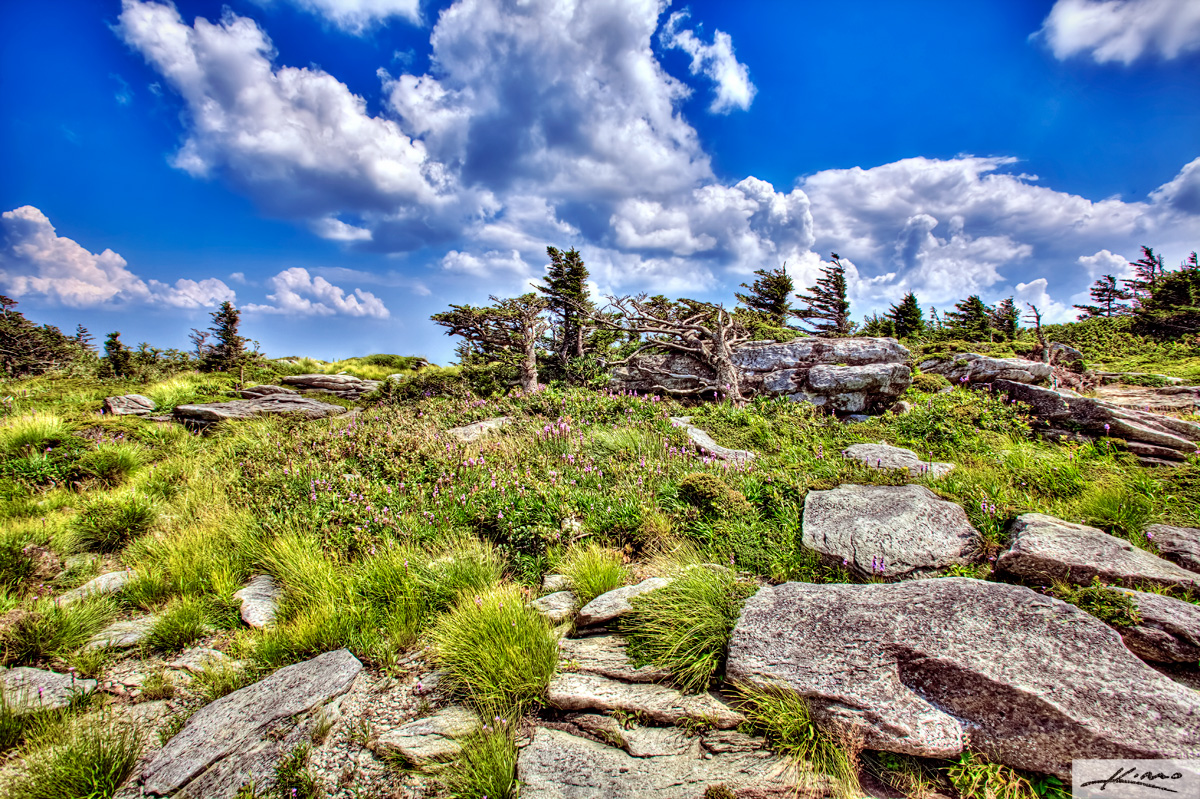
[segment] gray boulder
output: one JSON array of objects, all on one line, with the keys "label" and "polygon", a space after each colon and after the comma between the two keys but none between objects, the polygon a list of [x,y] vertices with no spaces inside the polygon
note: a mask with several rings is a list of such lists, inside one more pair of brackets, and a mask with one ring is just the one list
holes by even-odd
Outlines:
[{"label": "gray boulder", "polygon": [[1145,531],[1150,539],[1158,548],[1163,558],[1191,571],[1200,572],[1200,529],[1179,527],[1160,524],[1148,525]]},{"label": "gray boulder", "polygon": [[111,595],[122,591],[135,576],[133,570],[127,570],[111,572],[99,576],[81,586],[64,593],[55,600],[58,605],[69,605],[91,596]]},{"label": "gray boulder", "polygon": [[650,665],[635,667],[627,653],[626,639],[618,635],[598,635],[581,638],[564,638],[559,640],[560,662],[560,671],[571,671],[595,675],[615,680],[642,683],[658,683],[670,680],[670,672]]},{"label": "gray boulder", "polygon": [[1154,387],[1108,384],[1095,387],[1094,393],[1097,398],[1109,403],[1126,407],[1151,411],[1164,411],[1172,413],[1193,413],[1200,405],[1200,386],[1173,385],[1154,388]]},{"label": "gray boulder", "polygon": [[1127,595],[1134,601],[1142,620],[1139,625],[1118,629],[1127,647],[1144,660],[1165,663],[1186,663],[1195,664],[1200,658],[1200,606],[1169,596],[1125,589],[1114,589]]},{"label": "gray boulder", "polygon": [[245,399],[254,399],[270,395],[281,394],[295,395],[299,393],[292,389],[282,387],[268,384],[263,384],[242,389],[238,392],[241,397]]},{"label": "gray boulder", "polygon": [[996,569],[1024,578],[1045,583],[1055,580],[1062,580],[1078,585],[1089,585],[1096,576],[1104,582],[1132,586],[1144,583],[1168,587],[1200,588],[1200,576],[1095,528],[1067,522],[1044,514],[1024,514],[1017,519],[1012,529],[1010,546],[997,558]]},{"label": "gray boulder", "polygon": [[635,585],[618,588],[597,597],[580,609],[576,623],[581,627],[607,623],[627,614],[633,609],[629,601],[636,596],[665,586],[671,583],[670,578],[647,578]]},{"label": "gray boulder", "polygon": [[731,636],[726,678],[766,688],[787,688],[806,698],[819,725],[860,734],[865,748],[951,759],[962,752],[968,735],[972,748],[993,761],[1067,778],[1074,758],[1194,758],[1200,755],[1200,695],[1147,667],[1123,645],[1116,631],[1078,608],[1020,586],[958,578],[864,585],[791,583],[762,589],[747,602]]},{"label": "gray boulder", "polygon": [[715,694],[709,693],[686,695],[675,689],[662,685],[642,683],[633,684],[585,673],[560,673],[553,677],[547,688],[547,702],[559,710],[576,711],[623,712],[657,724],[671,725],[689,720],[704,720],[717,729],[732,729],[745,720],[744,716],[731,708]]},{"label": "gray boulder", "polygon": [[79,698],[96,690],[98,684],[96,680],[77,678],[71,675],[28,667],[0,669],[0,683],[5,701],[14,714],[18,716],[49,710],[57,710],[67,707],[73,699]]},{"label": "gray boulder", "polygon": [[[518,756],[517,773],[523,799],[699,799],[710,786],[723,785],[738,795],[760,799],[784,799],[795,795],[795,772],[786,759],[772,754],[761,748],[750,751],[705,752],[701,755],[689,749],[681,754],[651,754],[635,757],[619,749],[556,729],[539,727]],[[655,734],[661,738],[678,738],[676,731]],[[661,751],[664,746],[658,745],[652,751]]]},{"label": "gray boulder", "polygon": [[480,439],[496,431],[513,421],[510,417],[498,417],[464,426],[448,429],[447,433],[464,443],[469,443]]},{"label": "gray boulder", "polygon": [[930,359],[921,363],[918,368],[924,373],[943,375],[953,383],[992,383],[998,380],[1005,380],[1023,384],[1040,383],[1050,379],[1053,370],[1050,364],[1018,358],[995,358],[972,353],[958,353],[948,356]]},{"label": "gray boulder", "polygon": [[928,476],[936,478],[943,476],[955,468],[955,464],[942,462],[924,461],[914,451],[881,442],[877,444],[857,444],[847,447],[842,453],[844,457],[860,461],[870,467],[878,469],[901,469],[907,471],[910,475],[920,477]]},{"label": "gray boulder", "polygon": [[89,650],[106,649],[129,649],[142,643],[149,634],[158,620],[158,616],[151,615],[138,618],[115,622],[99,632],[88,641],[84,648]]},{"label": "gray boulder", "polygon": [[310,734],[312,713],[348,690],[363,667],[360,662],[344,648],[281,669],[265,679],[213,701],[190,716],[184,727],[159,750],[141,773],[144,795],[173,796],[185,788],[187,795],[218,799],[233,799],[240,785],[250,780],[263,782],[272,772],[276,761]]},{"label": "gray boulder", "polygon": [[830,491],[810,491],[805,498],[802,539],[804,546],[843,562],[860,573],[890,578],[927,574],[955,564],[965,565],[975,561],[979,548],[979,535],[959,505],[941,499],[923,486],[865,486],[846,484]]},{"label": "gray boulder", "polygon": [[115,415],[144,415],[153,412],[157,407],[153,400],[138,394],[130,394],[121,396],[107,397],[103,403],[103,413]]},{"label": "gray boulder", "polygon": [[543,576],[542,587],[544,593],[555,593],[565,591],[569,591],[572,587],[570,579],[567,576],[559,574],[547,574]]},{"label": "gray boulder", "polygon": [[574,593],[570,591],[560,591],[540,598],[529,603],[530,607],[541,614],[552,624],[556,625],[568,620],[575,614],[577,600]]},{"label": "gray boulder", "polygon": [[384,733],[371,743],[371,747],[377,754],[398,757],[411,767],[422,768],[451,759],[461,752],[460,740],[480,729],[480,722],[475,713],[460,706],[450,706],[430,716],[412,721]]},{"label": "gray boulder", "polygon": [[233,598],[240,601],[240,614],[243,621],[250,627],[261,629],[271,625],[274,621],[283,592],[270,575],[254,576],[243,588],[233,594]]},{"label": "gray boulder", "polygon": [[309,393],[327,393],[348,399],[355,399],[376,389],[381,385],[383,381],[365,380],[346,374],[307,374],[284,377],[280,382]]},{"label": "gray boulder", "polygon": [[271,394],[260,398],[178,406],[173,411],[175,418],[181,422],[203,426],[223,421],[247,419],[265,415],[293,415],[308,419],[318,419],[341,415],[347,411],[344,407],[323,402],[293,394]]},{"label": "gray boulder", "polygon": [[703,452],[707,453],[718,459],[736,462],[749,462],[756,457],[755,453],[747,450],[739,450],[727,448],[717,444],[707,432],[691,424],[691,417],[670,417],[670,421],[673,426],[682,428],[691,442]]}]

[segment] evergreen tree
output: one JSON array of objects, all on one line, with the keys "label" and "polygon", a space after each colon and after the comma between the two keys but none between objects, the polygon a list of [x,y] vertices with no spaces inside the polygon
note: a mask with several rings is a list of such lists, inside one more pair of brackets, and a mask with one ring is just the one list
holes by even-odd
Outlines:
[{"label": "evergreen tree", "polygon": [[944,315],[945,323],[953,336],[969,341],[991,340],[993,332],[992,319],[993,309],[989,306],[977,295],[973,295],[956,304],[954,311],[947,311]]},{"label": "evergreen tree", "polygon": [[910,291],[904,297],[899,305],[891,305],[887,316],[892,321],[896,338],[908,338],[918,335],[924,331],[925,327],[924,315],[914,294]]},{"label": "evergreen tree", "polygon": [[587,283],[589,273],[579,252],[574,249],[563,252],[551,246],[546,249],[551,262],[545,278],[545,284],[534,287],[545,295],[549,312],[555,323],[553,330],[554,350],[564,365],[572,358],[584,356],[587,331],[586,319],[596,310],[588,295]]},{"label": "evergreen tree", "polygon": [[104,347],[105,357],[109,371],[116,377],[123,377],[130,375],[132,363],[132,355],[120,339],[120,331],[112,331],[106,338]]},{"label": "evergreen tree", "polygon": [[74,340],[83,352],[88,353],[94,353],[95,351],[93,344],[94,339],[86,327],[78,323]]},{"label": "evergreen tree", "polygon": [[502,299],[492,296],[492,306],[451,305],[450,310],[434,314],[429,318],[437,324],[447,328],[447,335],[456,335],[473,345],[472,356],[476,353],[518,366],[522,390],[531,393],[538,389],[537,347],[550,325],[543,315],[549,308],[549,300],[530,291],[520,297]]},{"label": "evergreen tree", "polygon": [[864,318],[863,324],[858,332],[859,335],[871,337],[894,337],[896,334],[894,321],[890,316],[884,315],[872,314]]},{"label": "evergreen tree", "polygon": [[805,305],[792,313],[811,326],[803,331],[812,335],[827,337],[849,336],[854,328],[850,321],[845,268],[841,263],[838,254],[832,253],[832,263],[822,268],[822,275],[814,286],[805,293],[796,295]]},{"label": "evergreen tree", "polygon": [[735,293],[736,299],[746,308],[763,316],[765,321],[775,327],[785,327],[788,319],[793,313],[791,298],[795,289],[793,280],[786,272],[786,263],[782,267],[774,269],[761,269],[754,272],[758,279],[749,285],[742,283],[740,287],[749,290],[747,294]]},{"label": "evergreen tree", "polygon": [[82,345],[73,338],[66,336],[56,327],[49,325],[39,325],[25,318],[23,314],[16,310],[17,301],[0,294],[0,374],[11,377],[20,377],[39,374],[68,367],[77,362],[84,353]]},{"label": "evergreen tree", "polygon": [[231,371],[243,365],[246,355],[245,349],[246,339],[239,335],[240,312],[228,301],[224,301],[217,311],[210,314],[213,321],[210,331],[214,343],[208,347],[204,360],[204,367],[210,371]]},{"label": "evergreen tree", "polygon": [[1118,286],[1118,280],[1112,275],[1104,275],[1101,279],[1097,280],[1090,289],[1090,296],[1097,305],[1073,305],[1076,309],[1080,311],[1079,318],[1108,317],[1130,314],[1130,307],[1122,301],[1132,299],[1132,294]]},{"label": "evergreen tree", "polygon": [[1167,272],[1156,279],[1149,295],[1142,300],[1136,311],[1140,328],[1153,335],[1175,338],[1200,333],[1200,258],[1194,251],[1180,269]]},{"label": "evergreen tree", "polygon": [[990,312],[992,328],[1006,341],[1013,341],[1016,337],[1021,313],[1015,304],[1013,298],[1011,297],[1002,301]]},{"label": "evergreen tree", "polygon": [[1151,247],[1142,246],[1143,257],[1129,266],[1134,267],[1135,277],[1121,281],[1133,300],[1135,308],[1140,306],[1152,293],[1155,287],[1164,274],[1163,260],[1161,256],[1156,255]]}]

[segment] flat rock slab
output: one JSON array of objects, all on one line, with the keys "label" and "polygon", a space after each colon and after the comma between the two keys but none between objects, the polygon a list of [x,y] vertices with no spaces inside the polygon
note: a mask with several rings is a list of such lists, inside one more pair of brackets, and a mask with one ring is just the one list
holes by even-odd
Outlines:
[{"label": "flat rock slab", "polygon": [[718,459],[742,463],[752,461],[757,455],[750,451],[727,448],[717,444],[707,432],[691,424],[691,417],[669,417],[672,425],[683,429],[691,442],[700,449]]},{"label": "flat rock slab", "polygon": [[612,745],[618,745],[634,757],[653,757],[667,755],[683,755],[690,754],[695,757],[700,755],[700,737],[687,735],[682,729],[674,727],[646,727],[636,726],[626,729],[611,716],[592,714],[579,714],[569,718],[578,728]]},{"label": "flat rock slab", "polygon": [[512,422],[511,417],[497,417],[468,425],[447,429],[447,433],[462,442],[469,443],[477,440],[497,431],[504,426]]},{"label": "flat rock slab", "polygon": [[1145,533],[1158,548],[1163,557],[1190,571],[1200,572],[1200,529],[1157,524],[1147,526]]},{"label": "flat rock slab", "polygon": [[912,450],[893,446],[884,443],[874,444],[854,444],[843,450],[843,456],[849,459],[857,460],[872,468],[881,469],[903,469],[913,476],[941,477],[955,468],[955,464],[942,462],[924,461]]},{"label": "flat rock slab", "polygon": [[791,583],[762,589],[746,603],[730,642],[727,679],[763,687],[791,689],[808,700],[816,719],[823,726],[845,726],[861,735],[865,748],[952,759],[962,753],[968,734],[973,748],[995,762],[1065,777],[1074,758],[1194,758],[1200,755],[1200,695],[1162,675],[1131,654],[1111,627],[1075,607],[1020,586],[962,578],[944,578],[869,585]]},{"label": "flat rock slab", "polygon": [[543,576],[542,586],[542,590],[547,593],[555,593],[563,591],[569,591],[572,587],[570,579],[566,575],[556,574],[548,574]]},{"label": "flat rock slab", "polygon": [[121,415],[144,415],[153,412],[157,407],[153,400],[138,394],[129,394],[120,396],[106,397],[103,403],[103,410],[104,414]]},{"label": "flat rock slab", "polygon": [[194,713],[183,727],[153,758],[142,772],[144,794],[169,797],[185,787],[189,795],[217,799],[230,799],[236,795],[239,786],[250,779],[261,781],[270,774],[278,757],[286,751],[291,741],[281,731],[281,724],[299,715],[307,714],[346,692],[362,669],[362,665],[347,649],[326,653],[310,660],[282,668],[267,678],[216,700]]},{"label": "flat rock slab", "polygon": [[177,406],[173,413],[177,420],[204,425],[230,420],[240,420],[266,415],[292,415],[311,420],[340,415],[347,411],[344,407],[292,394],[272,394],[259,398]]},{"label": "flat rock slab", "polygon": [[1120,385],[1098,385],[1093,393],[1097,398],[1116,405],[1152,411],[1180,413],[1193,413],[1200,405],[1200,387],[1176,385],[1157,388]]},{"label": "flat rock slab", "polygon": [[578,603],[575,594],[570,591],[560,591],[540,598],[529,603],[530,607],[545,617],[552,624],[556,625],[568,620],[574,615]]},{"label": "flat rock slab", "polygon": [[1123,640],[1129,649],[1144,660],[1163,663],[1186,663],[1195,664],[1200,658],[1200,606],[1169,596],[1124,589],[1111,589],[1121,591],[1132,598],[1142,619],[1141,624],[1128,628],[1120,628]]},{"label": "flat rock slab", "polygon": [[1044,514],[1024,514],[1017,519],[1012,529],[1010,547],[997,558],[997,569],[1028,579],[1046,582],[1058,579],[1078,585],[1089,585],[1095,576],[1107,583],[1114,583],[1134,587],[1144,583],[1168,587],[1200,588],[1200,576],[1095,528],[1067,522]]},{"label": "flat rock slab", "polygon": [[977,557],[979,535],[969,522],[964,510],[958,505],[941,499],[923,486],[865,486],[846,484],[830,491],[810,491],[805,498],[802,541],[805,546],[837,560],[861,573],[889,578],[925,574],[956,564],[966,565]]},{"label": "flat rock slab", "polygon": [[959,353],[952,355],[927,360],[918,366],[922,372],[943,375],[953,383],[965,382],[972,383],[991,383],[1001,379],[1024,384],[1043,382],[1050,378],[1053,370],[1051,364],[1017,358],[995,358],[972,353]]},{"label": "flat rock slab", "polygon": [[107,649],[128,649],[141,644],[150,633],[158,619],[157,615],[152,615],[134,619],[115,622],[98,633],[83,647],[88,650]]},{"label": "flat rock slab", "polygon": [[755,799],[773,799],[793,796],[794,776],[784,759],[763,751],[722,753],[704,758],[691,753],[636,757],[621,750],[555,729],[537,728],[529,745],[523,748],[518,757],[517,772],[523,799],[699,799],[709,786],[724,785],[731,790],[753,790]]},{"label": "flat rock slab", "polygon": [[366,380],[347,374],[307,374],[284,377],[280,381],[289,386],[294,386],[303,391],[334,394],[344,398],[353,399],[375,390],[381,385],[383,381]]},{"label": "flat rock slab", "polygon": [[443,709],[431,716],[415,720],[382,734],[371,746],[379,754],[388,754],[401,757],[408,764],[419,767],[446,761],[456,756],[462,750],[459,740],[479,730],[481,726],[477,715],[464,707],[452,706]]},{"label": "flat rock slab", "polygon": [[136,575],[131,569],[103,574],[76,588],[66,592],[54,600],[61,606],[69,605],[91,596],[98,596],[115,594],[123,590]]},{"label": "flat rock slab", "polygon": [[94,692],[98,685],[97,680],[77,678],[70,675],[28,667],[17,667],[0,670],[0,680],[5,700],[14,713],[19,716],[46,710],[57,710],[68,706],[72,699]]},{"label": "flat rock slab", "polygon": [[626,639],[618,635],[599,635],[582,638],[562,638],[559,642],[561,669],[566,670],[568,663],[571,670],[627,682],[648,683],[664,682],[670,679],[670,671],[652,666],[635,667],[627,653]]},{"label": "flat rock slab", "polygon": [[233,598],[241,601],[240,614],[242,619],[248,626],[260,629],[271,625],[275,619],[283,592],[270,575],[259,575],[254,577],[241,589],[233,594]]},{"label": "flat rock slab", "polygon": [[253,399],[271,395],[280,394],[296,395],[298,392],[292,389],[274,385],[264,384],[239,390],[239,395],[245,399]]},{"label": "flat rock slab", "polygon": [[606,623],[621,617],[632,611],[631,599],[652,590],[664,587],[670,583],[669,578],[649,578],[635,585],[622,587],[605,593],[595,598],[581,609],[577,617],[577,624],[582,627]]},{"label": "flat rock slab", "polygon": [[662,685],[626,683],[587,673],[560,673],[552,679],[547,690],[547,699],[551,705],[561,710],[610,712],[617,711],[634,714],[645,721],[670,725],[688,719],[708,721],[716,729],[731,729],[744,721],[744,716],[731,708],[718,697],[710,693],[686,695],[677,690]]}]

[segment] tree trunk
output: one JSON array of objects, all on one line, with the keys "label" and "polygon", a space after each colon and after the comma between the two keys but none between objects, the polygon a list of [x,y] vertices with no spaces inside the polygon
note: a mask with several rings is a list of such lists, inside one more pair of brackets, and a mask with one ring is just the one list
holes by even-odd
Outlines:
[{"label": "tree trunk", "polygon": [[531,335],[526,337],[522,362],[520,366],[520,380],[522,392],[533,393],[537,391],[538,381],[536,339]]},{"label": "tree trunk", "polygon": [[740,404],[742,400],[738,370],[733,363],[733,352],[726,338],[726,329],[723,323],[723,318],[726,314],[723,310],[719,310],[714,328],[713,351],[712,349],[713,365],[719,390],[727,395],[736,403]]}]

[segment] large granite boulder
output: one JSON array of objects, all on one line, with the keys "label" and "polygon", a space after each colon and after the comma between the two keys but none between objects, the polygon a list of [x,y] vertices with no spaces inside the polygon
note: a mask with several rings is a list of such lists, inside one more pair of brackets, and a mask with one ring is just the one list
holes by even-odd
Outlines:
[{"label": "large granite boulder", "polygon": [[1194,572],[1200,572],[1200,529],[1179,527],[1159,524],[1147,526],[1145,531],[1148,538],[1157,546],[1162,557],[1173,562],[1182,567]]},{"label": "large granite boulder", "polygon": [[1027,579],[1047,583],[1054,580],[1061,580],[1078,585],[1089,585],[1097,576],[1104,582],[1134,587],[1144,584],[1183,588],[1200,589],[1200,576],[1116,537],[1092,527],[1068,522],[1043,514],[1030,513],[1019,516],[1012,528],[1010,546],[996,559],[997,570]]},{"label": "large granite boulder", "polygon": [[1005,392],[1008,397],[1029,405],[1035,416],[1045,424],[1054,427],[1067,423],[1094,436],[1106,436],[1191,453],[1200,448],[1200,425],[1168,416],[1121,406],[1099,399],[1084,397],[1073,391],[1065,389],[1055,390],[1007,380],[998,380],[993,384],[996,390]]},{"label": "large granite boulder", "polygon": [[1195,664],[1200,658],[1200,606],[1170,596],[1118,588],[1110,590],[1120,591],[1131,598],[1141,618],[1140,624],[1119,629],[1127,647],[1144,660],[1165,663],[1186,663]]},{"label": "large granite boulder", "polygon": [[381,385],[383,381],[366,380],[347,374],[306,374],[285,377],[280,381],[288,386],[292,386],[301,391],[312,393],[326,393],[333,394],[346,399],[355,399],[376,389]]},{"label": "large granite boulder", "polygon": [[1174,413],[1192,413],[1200,408],[1200,386],[1188,386],[1178,385],[1159,387],[1153,387],[1106,384],[1095,387],[1094,392],[1096,398],[1115,405],[1149,411],[1164,411]]},{"label": "large granite boulder", "polygon": [[103,403],[103,413],[115,415],[144,415],[153,412],[156,408],[154,401],[142,395],[136,394],[129,394],[120,396],[106,397]]},{"label": "large granite boulder", "polygon": [[789,689],[806,698],[819,725],[849,730],[861,736],[865,748],[936,758],[956,758],[967,743],[993,761],[1067,778],[1074,758],[1200,758],[1200,694],[1154,671],[1130,652],[1113,629],[1076,607],[1020,586],[960,578],[944,578],[888,584],[859,585],[791,583],[763,588],[747,602],[732,634],[726,677],[734,683]]},{"label": "large granite boulder", "polygon": [[1052,376],[1053,368],[1050,364],[1018,358],[997,358],[971,353],[958,353],[952,355],[928,359],[917,367],[924,373],[943,375],[953,383],[992,383],[998,380],[1004,380],[1025,384],[1045,382]]},{"label": "large granite boulder", "polygon": [[[734,353],[734,361],[745,396],[784,396],[846,413],[886,409],[911,383],[911,371],[906,364],[910,352],[892,338],[803,338],[788,342],[752,342]],[[698,382],[710,382],[712,377],[709,368],[690,355],[674,353],[642,356],[629,365],[614,368],[611,385],[615,390],[683,392],[696,388]]]},{"label": "large granite boulder", "polygon": [[972,526],[961,506],[941,499],[923,486],[866,486],[846,484],[829,491],[810,491],[805,498],[802,539],[804,546],[840,561],[862,574],[891,578],[924,575],[955,564],[965,565],[974,561],[979,550],[979,534]]},{"label": "large granite boulder", "polygon": [[213,701],[190,716],[181,730],[158,751],[141,773],[143,796],[194,796],[209,799],[234,799],[241,785],[251,780],[261,783],[271,775],[278,760],[298,744],[310,739],[314,712],[349,690],[363,666],[348,650],[341,649],[280,669],[265,679]]},{"label": "large granite boulder", "polygon": [[266,415],[293,415],[308,419],[321,419],[346,413],[346,408],[293,394],[271,394],[259,398],[179,406],[174,409],[174,416],[179,421],[196,426],[205,426],[226,420],[240,420]]}]

